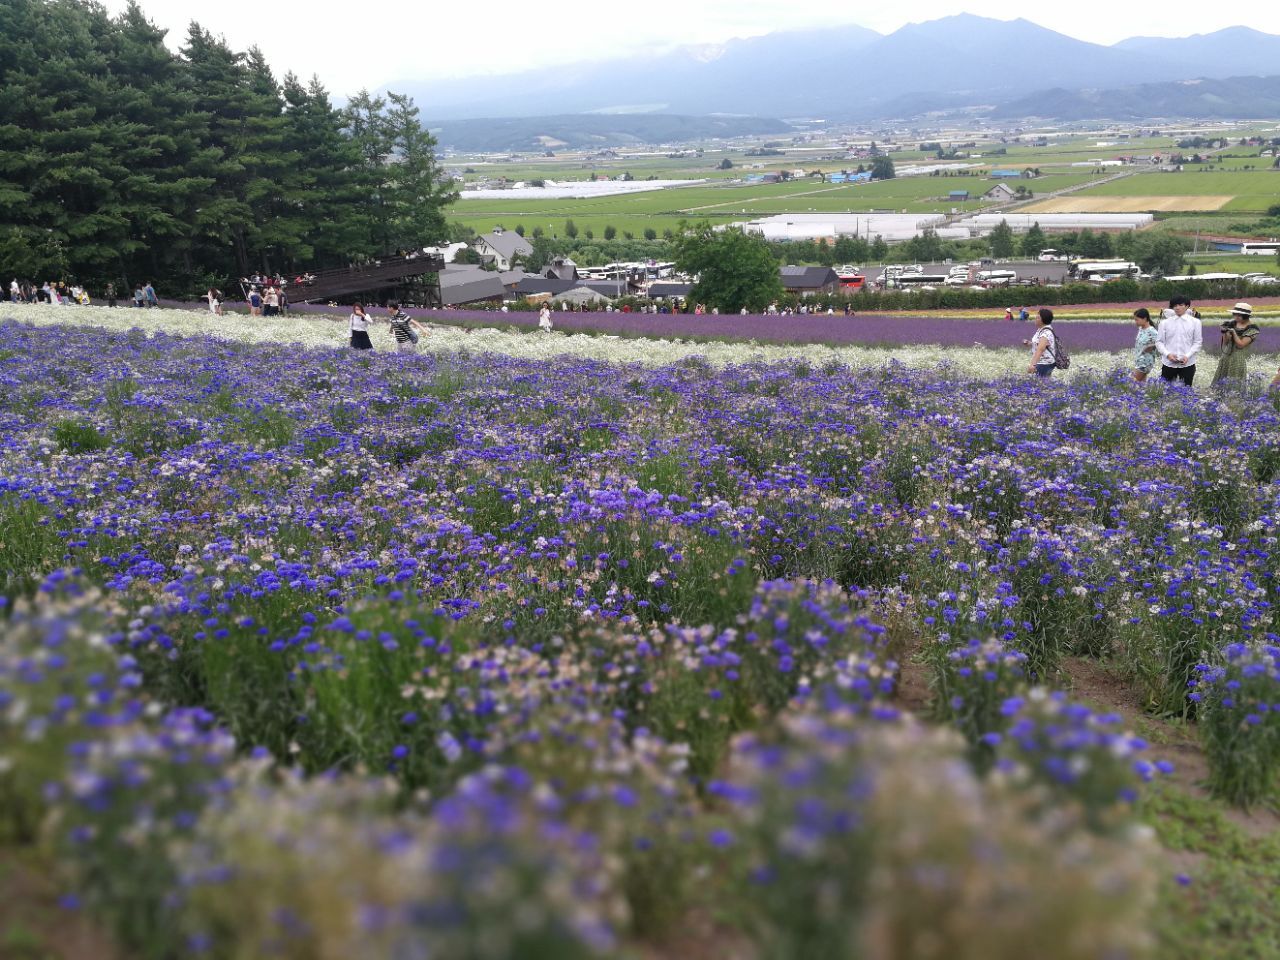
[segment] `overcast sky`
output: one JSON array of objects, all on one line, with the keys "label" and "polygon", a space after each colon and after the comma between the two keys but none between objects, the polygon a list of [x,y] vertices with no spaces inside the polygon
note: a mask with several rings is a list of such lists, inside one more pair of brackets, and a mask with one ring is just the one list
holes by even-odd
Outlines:
[{"label": "overcast sky", "polygon": [[[954,1],[924,0],[895,4],[816,0],[788,4],[772,0],[593,0],[547,4],[501,0],[425,2],[410,0],[365,0],[322,7],[307,0],[220,0],[212,4],[189,0],[139,0],[150,19],[169,31],[170,47],[178,48],[192,18],[240,50],[258,43],[278,76],[291,69],[305,78],[316,73],[335,96],[343,99],[362,87],[377,89],[397,80],[510,72],[580,60],[642,55],[685,44],[714,44],[733,38],[823,25],[856,23],[886,34],[907,23],[933,19],[956,12]],[[1200,0],[1164,0],[1156,7],[1105,0],[1010,3],[1006,0],[969,0],[966,12],[1008,20],[1015,14],[1073,37],[1106,44],[1135,35],[1182,36],[1241,25],[1280,35],[1280,3],[1270,0],[1207,4]],[[127,0],[105,0],[109,10],[123,10]]]}]

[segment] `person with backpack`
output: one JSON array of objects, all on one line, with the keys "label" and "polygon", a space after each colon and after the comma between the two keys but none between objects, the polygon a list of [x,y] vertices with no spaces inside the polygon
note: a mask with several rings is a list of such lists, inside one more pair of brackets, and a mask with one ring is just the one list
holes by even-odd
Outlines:
[{"label": "person with backpack", "polygon": [[1059,346],[1056,335],[1052,327],[1054,317],[1051,309],[1041,308],[1038,312],[1037,329],[1029,340],[1025,340],[1023,344],[1032,347],[1031,361],[1027,372],[1036,374],[1039,378],[1049,378],[1059,363]]},{"label": "person with backpack", "polygon": [[387,306],[391,331],[396,341],[398,353],[416,353],[420,333],[427,333],[427,329],[414,319],[400,309],[400,303],[392,301]]}]

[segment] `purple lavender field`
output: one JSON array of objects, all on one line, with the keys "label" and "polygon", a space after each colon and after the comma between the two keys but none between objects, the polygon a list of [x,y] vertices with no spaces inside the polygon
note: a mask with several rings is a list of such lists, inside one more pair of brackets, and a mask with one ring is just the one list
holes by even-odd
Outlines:
[{"label": "purple lavender field", "polygon": [[[1275,818],[1266,811],[1280,768],[1280,484],[1280,414],[1272,397],[1149,390],[1120,378],[972,381],[925,371],[759,363],[719,370],[697,359],[658,369],[561,359],[355,353],[169,335],[0,323],[0,842],[52,857],[66,904],[97,924],[120,957],[338,958],[951,957],[1064,960],[1246,955],[1274,933]],[[746,318],[758,330],[788,322],[875,338],[876,318]],[[611,317],[634,327],[703,321],[738,328],[743,318]]]}]

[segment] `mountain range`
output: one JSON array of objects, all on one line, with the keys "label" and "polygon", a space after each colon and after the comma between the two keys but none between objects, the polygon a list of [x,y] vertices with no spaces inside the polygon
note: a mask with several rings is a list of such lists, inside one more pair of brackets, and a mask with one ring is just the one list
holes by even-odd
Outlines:
[{"label": "mountain range", "polygon": [[456,119],[492,116],[519,117],[589,113],[739,114],[749,116],[860,121],[963,106],[998,106],[1001,110],[1037,91],[1111,90],[1172,81],[1225,78],[1280,71],[1280,37],[1241,26],[1183,38],[1134,37],[1109,46],[1078,40],[1021,19],[1006,21],[962,14],[905,26],[885,36],[857,25],[778,33],[711,46],[684,47],[657,55],[428,83],[408,81],[390,85],[413,96],[433,127]]}]

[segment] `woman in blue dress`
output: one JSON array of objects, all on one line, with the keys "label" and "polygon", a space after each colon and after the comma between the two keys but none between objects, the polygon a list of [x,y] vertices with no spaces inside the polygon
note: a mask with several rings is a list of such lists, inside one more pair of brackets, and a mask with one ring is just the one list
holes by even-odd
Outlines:
[{"label": "woman in blue dress", "polygon": [[1134,348],[1134,361],[1133,379],[1138,382],[1144,382],[1153,368],[1157,353],[1156,349],[1157,331],[1151,320],[1149,311],[1145,308],[1138,308],[1133,315],[1137,330]]}]

